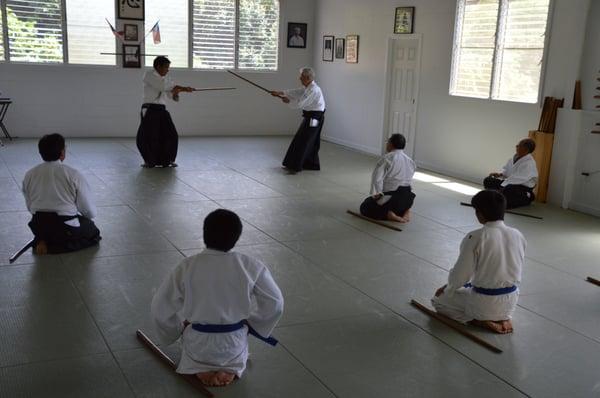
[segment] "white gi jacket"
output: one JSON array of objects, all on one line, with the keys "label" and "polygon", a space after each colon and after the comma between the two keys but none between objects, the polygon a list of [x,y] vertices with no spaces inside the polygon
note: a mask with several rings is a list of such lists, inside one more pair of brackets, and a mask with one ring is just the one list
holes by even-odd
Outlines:
[{"label": "white gi jacket", "polygon": [[[82,173],[58,160],[43,163],[28,171],[23,180],[22,189],[28,210],[33,214],[39,211],[54,212],[61,216],[73,216],[80,214],[90,219],[96,217],[96,208],[91,199],[91,190],[89,185]],[[72,227],[79,227],[79,220],[75,219],[64,222]]]},{"label": "white gi jacket", "polygon": [[449,274],[448,283],[443,294],[439,297],[434,297],[432,301],[437,310],[461,322],[467,322],[474,319],[498,321],[510,319],[517,304],[518,298],[518,289],[512,293],[494,296],[477,293],[472,288],[463,288],[465,284],[470,283],[474,286],[486,289],[496,289],[520,285],[525,254],[526,240],[518,230],[507,226],[503,221],[486,222],[483,228],[471,232],[462,240],[459,257]]},{"label": "white gi jacket", "polygon": [[166,103],[166,98],[173,99],[172,91],[176,84],[173,81],[168,75],[163,77],[154,69],[146,72],[143,79],[144,86],[143,103],[151,103],[165,105]]},{"label": "white gi jacket", "polygon": [[318,85],[313,81],[308,86],[295,89],[285,90],[284,95],[290,99],[290,107],[297,109],[301,109],[305,111],[324,111],[326,106],[322,91]]},{"label": "white gi jacket", "polygon": [[183,330],[183,320],[193,323],[216,325],[234,324],[242,320],[248,320],[249,324],[262,336],[269,337],[283,313],[283,296],[266,266],[259,261],[245,255],[233,252],[227,253],[209,249],[184,260],[174,269],[155,294],[151,306],[151,312],[161,343],[170,344],[182,336],[182,354],[177,372],[185,374],[222,370],[241,376],[245,368],[248,355],[247,327],[228,333],[204,333],[196,331],[189,326]]},{"label": "white gi jacket", "polygon": [[385,154],[380,159],[377,163],[372,175],[371,189],[370,191],[371,195],[385,192],[394,191],[401,186],[410,186],[415,172],[416,166],[414,161],[402,150],[397,149]]},{"label": "white gi jacket", "polygon": [[531,154],[529,154],[514,162],[512,156],[503,168],[502,173],[505,178],[501,185],[505,187],[508,185],[522,185],[533,189],[537,185],[538,179],[538,172],[535,160]]}]

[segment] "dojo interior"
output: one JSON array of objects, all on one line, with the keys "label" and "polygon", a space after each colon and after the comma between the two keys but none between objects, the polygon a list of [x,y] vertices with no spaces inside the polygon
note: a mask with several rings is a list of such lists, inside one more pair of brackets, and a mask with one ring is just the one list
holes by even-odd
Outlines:
[{"label": "dojo interior", "polygon": [[[218,8],[261,2],[216,0],[145,1],[145,21],[120,19],[114,0],[37,2],[67,8],[55,20],[62,46],[47,55],[19,53],[18,39],[6,40],[25,11],[7,13],[7,9],[34,1],[1,1],[0,97],[11,99],[3,123],[13,140],[0,133],[0,372],[0,397],[191,397],[203,395],[167,367],[135,338],[137,328],[153,336],[150,308],[151,297],[170,270],[184,258],[202,250],[202,220],[211,210],[227,207],[243,219],[244,231],[236,249],[265,262],[285,296],[285,312],[274,333],[281,343],[274,348],[250,338],[251,357],[244,377],[225,388],[211,388],[216,397],[460,397],[484,394],[490,397],[600,397],[600,287],[586,281],[589,276],[600,280],[600,134],[600,98],[600,0],[501,0],[502,7],[523,6],[520,23],[535,31],[540,15],[528,26],[527,10],[547,4],[544,35],[537,60],[505,51],[504,60],[496,62],[480,97],[462,91],[456,79],[471,79],[469,66],[457,74],[457,14],[491,4],[494,0],[270,0],[278,30],[270,70],[256,70],[234,58],[238,73],[272,90],[299,87],[298,69],[312,65],[327,104],[320,155],[321,170],[288,175],[280,168],[284,153],[300,122],[300,114],[264,92],[226,73],[227,63],[210,69],[194,58],[207,42],[191,28],[203,22],[199,11],[206,2]],[[435,290],[445,283],[465,234],[479,227],[473,209],[459,205],[481,189],[481,180],[506,162],[518,141],[538,129],[545,96],[565,100],[556,113],[546,203],[537,202],[519,211],[543,219],[507,214],[505,223],[522,231],[528,243],[513,335],[495,335],[474,327],[467,330],[503,350],[496,354],[410,306],[412,298],[427,305]],[[67,137],[67,163],[83,172],[92,187],[99,214],[95,221],[104,237],[98,247],[70,254],[35,256],[29,250],[11,265],[8,259],[32,238],[20,183],[28,170],[40,162],[37,138],[56,131]],[[140,51],[177,58],[169,73],[177,83],[198,87],[233,87],[237,90],[183,94],[179,103],[167,103],[180,137],[176,169],[143,169],[135,141],[140,115],[143,74],[149,67],[123,68],[121,55],[99,55],[124,51],[103,18],[121,30],[124,24],[137,24],[140,38],[159,20],[162,42],[154,45],[150,33]],[[356,210],[369,191],[372,170],[392,129],[408,136],[407,152],[419,166],[412,185],[416,197],[411,222],[395,231],[352,216],[346,210]],[[324,35],[346,39],[358,35],[357,63],[323,52]],[[411,51],[411,87],[397,88],[394,72],[399,50]],[[287,47],[288,23],[306,23],[306,48]],[[397,7],[413,7],[412,33],[394,34]],[[503,81],[520,74],[539,76],[505,94]],[[393,100],[398,91],[411,89],[412,106]],[[175,359],[179,353],[177,344],[162,348]],[[234,29],[234,46],[239,52],[241,29]],[[153,56],[142,56],[142,64],[151,65]],[[470,22],[486,27],[490,18]],[[399,124],[393,113],[408,115]],[[499,54],[493,42],[487,54]]]}]

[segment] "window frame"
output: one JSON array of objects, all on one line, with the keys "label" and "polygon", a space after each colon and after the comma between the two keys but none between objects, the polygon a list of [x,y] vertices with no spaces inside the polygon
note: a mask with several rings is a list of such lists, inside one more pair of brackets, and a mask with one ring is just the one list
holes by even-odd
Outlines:
[{"label": "window frame", "polygon": [[[8,37],[8,29],[6,7],[6,0],[0,0],[0,9],[2,12],[2,30],[0,34],[3,38],[4,60],[0,60],[0,63],[4,63],[34,65],[57,66],[57,65],[66,66],[101,68],[121,68],[118,61],[117,55],[115,55],[115,64],[111,65],[73,63],[69,63],[68,39],[68,19],[66,5],[66,0],[60,0],[61,7],[61,11],[63,58],[62,62],[53,63],[13,61],[10,58],[10,49]],[[224,72],[226,68],[222,69],[208,68],[193,68],[193,0],[188,0],[188,52],[187,50],[188,61],[186,67],[173,67],[170,69],[181,70],[191,70],[207,72]],[[278,25],[277,56],[277,63],[276,68],[272,70],[264,69],[243,69],[244,72],[257,73],[278,73],[281,67],[282,49],[281,41],[283,28],[281,10],[282,0],[273,0],[279,2]],[[239,61],[239,42],[240,0],[235,0],[235,24],[234,57],[234,66],[233,70],[238,71]],[[142,69],[149,69],[153,65],[146,65],[146,57],[142,57]],[[115,52],[119,53],[119,43],[115,36]],[[114,13],[115,23],[119,22],[117,14],[117,7],[115,6]]]},{"label": "window frame", "polygon": [[537,97],[535,102],[529,102],[507,99],[493,98],[494,90],[494,85],[497,78],[496,74],[497,64],[497,55],[499,50],[500,32],[500,24],[503,13],[506,9],[507,5],[510,0],[499,0],[498,11],[496,21],[496,31],[494,39],[494,48],[492,62],[492,66],[488,96],[485,98],[452,93],[452,87],[457,66],[455,60],[455,51],[461,47],[457,43],[457,36],[462,30],[462,20],[459,28],[458,20],[461,6],[464,8],[468,0],[457,0],[455,15],[455,22],[452,47],[450,79],[448,92],[450,96],[475,100],[492,101],[497,101],[509,103],[522,104],[540,105],[542,101],[545,84],[545,75],[547,64],[550,41],[552,22],[554,14],[554,6],[555,0],[549,0],[546,24],[544,36],[544,45],[542,53],[542,58],[540,62],[540,75],[538,87]]}]

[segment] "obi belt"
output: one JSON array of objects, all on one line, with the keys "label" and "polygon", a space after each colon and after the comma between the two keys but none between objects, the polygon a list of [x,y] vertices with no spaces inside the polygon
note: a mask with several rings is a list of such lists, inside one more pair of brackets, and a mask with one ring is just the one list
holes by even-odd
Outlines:
[{"label": "obi belt", "polygon": [[247,320],[243,320],[239,322],[234,324],[203,324],[195,323],[191,324],[192,328],[198,332],[209,333],[227,333],[236,331],[243,328],[244,326],[248,326],[248,333],[258,339],[272,346],[277,346],[278,340],[271,336],[267,337],[262,336],[253,328],[249,324]]}]

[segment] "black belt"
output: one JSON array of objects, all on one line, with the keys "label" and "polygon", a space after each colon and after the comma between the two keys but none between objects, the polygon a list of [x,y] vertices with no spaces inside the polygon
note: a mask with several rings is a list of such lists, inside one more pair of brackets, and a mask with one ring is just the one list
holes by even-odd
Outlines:
[{"label": "black belt", "polygon": [[321,119],[324,115],[325,111],[302,111],[302,114],[304,118],[310,118]]},{"label": "black belt", "polygon": [[166,106],[162,104],[148,103],[144,103],[141,108],[140,115],[140,116],[142,120],[144,116],[143,111],[144,109],[149,110],[155,110],[164,111],[166,110]]}]

